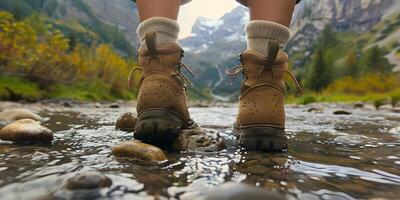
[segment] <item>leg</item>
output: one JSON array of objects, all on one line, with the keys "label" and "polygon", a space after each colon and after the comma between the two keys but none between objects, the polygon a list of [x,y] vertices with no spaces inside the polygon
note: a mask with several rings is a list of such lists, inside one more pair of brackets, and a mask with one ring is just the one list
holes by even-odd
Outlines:
[{"label": "leg", "polygon": [[289,27],[296,1],[292,0],[248,0],[248,6],[250,10],[250,19],[253,20],[258,20],[269,21],[273,22],[278,23],[287,27]]},{"label": "leg", "polygon": [[181,0],[137,0],[139,10],[139,14],[142,21],[137,30],[137,34],[141,44],[138,53],[139,59],[138,64],[143,73],[139,83],[139,90],[137,100],[137,108],[138,118],[134,130],[134,138],[141,140],[146,143],[154,144],[160,147],[169,147],[174,141],[181,130],[189,127],[193,124],[189,114],[186,99],[186,88],[181,70],[176,68],[181,68],[181,59],[183,54],[182,50],[177,41],[179,30],[179,26],[176,21]]},{"label": "leg", "polygon": [[285,132],[285,122],[284,97],[286,90],[285,83],[283,78],[286,73],[290,73],[287,66],[288,56],[282,51],[290,37],[290,31],[288,28],[296,1],[292,0],[250,0],[246,1],[242,0],[241,2],[250,8],[250,13],[251,21],[246,27],[246,31],[248,39],[248,49],[242,53],[241,60],[245,77],[240,93],[239,111],[235,125],[235,129],[239,134],[239,144],[250,150],[279,151],[287,148],[287,140]]},{"label": "leg", "polygon": [[180,6],[180,0],[137,0],[137,4],[139,12],[139,16],[141,21],[144,21],[152,17],[162,17],[177,20],[178,15]]}]

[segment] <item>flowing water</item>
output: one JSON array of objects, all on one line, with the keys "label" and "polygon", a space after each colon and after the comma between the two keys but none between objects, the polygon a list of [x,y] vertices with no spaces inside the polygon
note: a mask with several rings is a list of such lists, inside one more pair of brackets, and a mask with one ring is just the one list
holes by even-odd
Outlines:
[{"label": "flowing water", "polygon": [[[293,199],[368,199],[375,198],[400,199],[400,135],[390,134],[389,129],[400,125],[400,114],[385,110],[377,111],[370,109],[355,109],[345,105],[323,104],[324,112],[320,113],[306,112],[309,107],[297,106],[287,106],[287,130],[289,138],[289,150],[285,153],[272,154],[257,152],[247,152],[233,145],[230,125],[235,120],[236,107],[191,108],[192,117],[201,125],[212,127],[231,145],[219,152],[167,152],[168,162],[160,164],[149,163],[127,159],[118,159],[111,155],[112,148],[121,141],[132,139],[132,134],[115,130],[115,120],[124,112],[133,111],[132,107],[118,109],[81,107],[77,108],[53,109],[39,113],[48,119],[44,124],[55,132],[54,142],[51,146],[39,145],[22,146],[0,141],[0,199],[69,199],[94,199],[155,199],[192,199],[204,195],[214,187],[228,181],[243,182],[270,190],[277,191]],[[98,171],[113,180],[111,187],[89,192],[72,192],[63,188],[65,180],[84,171]],[[337,107],[352,111],[352,115],[332,115]]]}]

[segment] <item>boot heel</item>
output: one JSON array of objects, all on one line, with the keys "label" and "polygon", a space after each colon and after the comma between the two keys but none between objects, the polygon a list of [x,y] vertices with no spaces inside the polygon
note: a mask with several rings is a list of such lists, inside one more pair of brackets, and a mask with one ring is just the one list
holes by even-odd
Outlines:
[{"label": "boot heel", "polygon": [[284,129],[281,129],[273,127],[249,127],[251,128],[236,129],[239,133],[239,145],[251,151],[259,151],[276,152],[280,152],[287,149],[288,145],[288,141]]},{"label": "boot heel", "polygon": [[152,109],[141,112],[139,115],[138,119],[135,125],[134,132],[134,138],[146,143],[152,144],[161,147],[169,147],[175,140],[183,128],[184,124],[182,119],[179,115],[164,109]]}]

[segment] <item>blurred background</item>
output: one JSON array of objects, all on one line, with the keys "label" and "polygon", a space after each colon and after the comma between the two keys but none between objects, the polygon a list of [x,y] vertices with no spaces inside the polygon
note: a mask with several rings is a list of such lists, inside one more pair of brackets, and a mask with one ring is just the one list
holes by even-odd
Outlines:
[{"label": "blurred background", "polygon": [[[134,100],[138,90],[128,90],[127,81],[129,72],[136,64],[136,52],[138,45],[136,30],[139,23],[136,4],[128,0],[0,0],[0,100],[25,101],[31,102],[45,99],[91,101]],[[318,101],[371,101],[377,104],[387,101],[394,103],[400,101],[400,0],[304,0],[296,7],[291,27],[293,37],[286,49],[290,57],[290,67],[307,91],[305,96],[297,98],[295,88],[289,93],[289,103],[308,103]],[[247,8],[241,6],[234,1],[222,0],[212,8],[203,0],[194,0],[193,3],[182,6],[180,20],[182,30],[179,41],[185,51],[184,62],[191,67],[197,76],[193,80],[195,86],[189,89],[189,99],[194,100],[217,101],[237,101],[240,78],[230,85],[230,79],[225,74],[225,70],[238,64],[237,54],[246,48],[246,41],[244,28],[249,19]]]}]

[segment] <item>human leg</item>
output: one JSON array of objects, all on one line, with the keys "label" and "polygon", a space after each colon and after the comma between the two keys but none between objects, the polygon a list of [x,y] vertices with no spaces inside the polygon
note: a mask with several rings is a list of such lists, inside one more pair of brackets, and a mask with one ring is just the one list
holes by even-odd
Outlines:
[{"label": "human leg", "polygon": [[287,66],[288,56],[282,51],[291,36],[288,27],[296,1],[292,0],[250,0],[241,2],[249,7],[251,20],[246,27],[246,31],[248,39],[248,49],[241,54],[241,59],[242,65],[234,70],[227,72],[233,75],[243,71],[244,79],[240,93],[239,111],[235,125],[235,129],[239,134],[239,143],[244,147],[251,150],[280,151],[287,148],[287,139],[285,133],[285,121],[284,98],[286,91],[286,86],[283,78],[286,73],[291,75],[297,84],[297,82],[294,77],[288,70]]},{"label": "human leg", "polygon": [[139,61],[139,66],[137,69],[142,71],[142,75],[139,84],[139,91],[137,101],[137,107],[138,119],[135,126],[134,137],[145,142],[159,146],[164,147],[170,146],[180,131],[191,126],[193,122],[190,118],[186,100],[186,78],[181,72],[181,68],[186,66],[181,64],[181,59],[183,55],[182,49],[177,42],[179,31],[179,26],[176,20],[179,10],[180,0],[137,0],[140,18],[144,21],[139,25],[137,32],[141,44],[138,51]]}]

